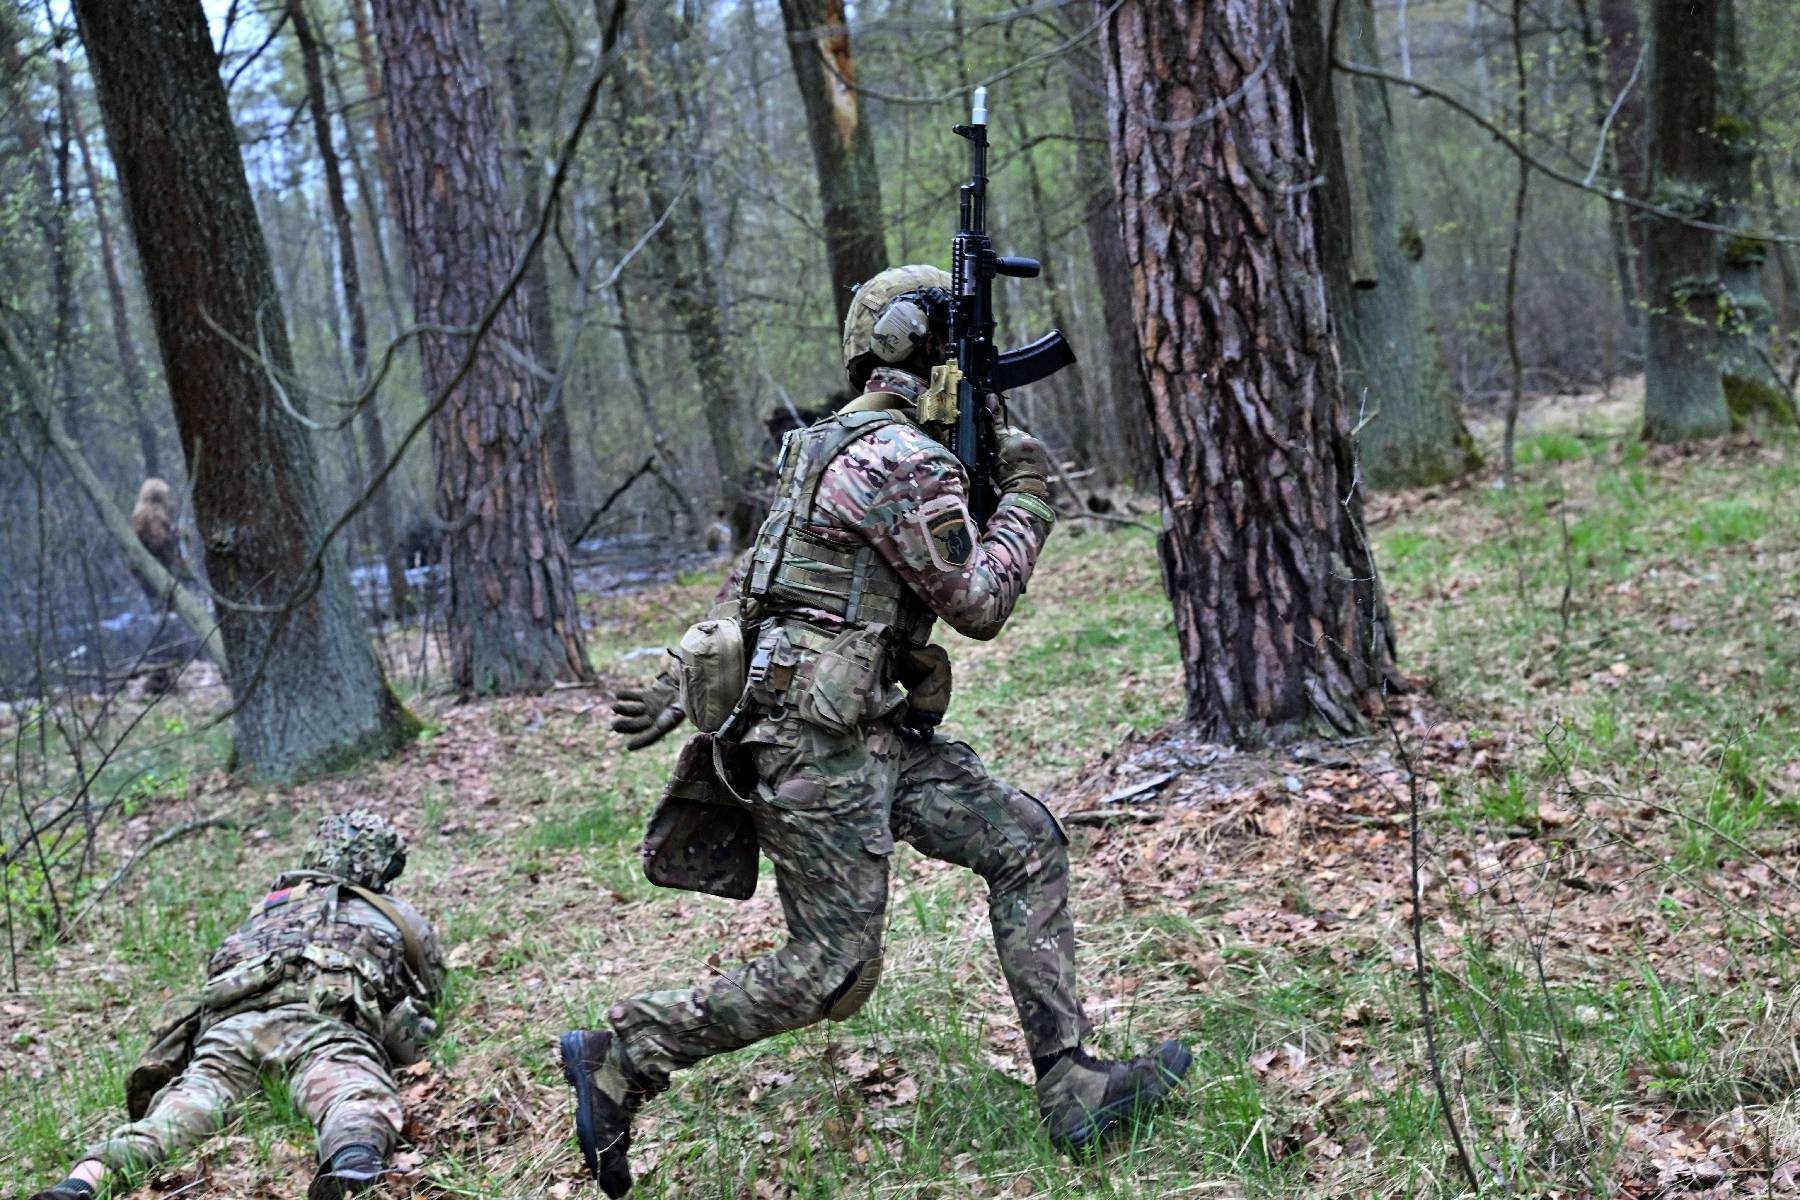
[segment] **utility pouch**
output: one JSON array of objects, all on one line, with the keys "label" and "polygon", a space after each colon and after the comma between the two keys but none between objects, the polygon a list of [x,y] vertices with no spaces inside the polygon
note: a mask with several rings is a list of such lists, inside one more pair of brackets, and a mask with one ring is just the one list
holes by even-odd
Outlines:
[{"label": "utility pouch", "polygon": [[922,647],[907,647],[897,656],[896,673],[907,694],[907,714],[904,722],[908,727],[922,731],[937,728],[946,713],[952,697],[952,668],[947,650],[942,645],[930,644]]},{"label": "utility pouch", "polygon": [[279,953],[271,952],[246,961],[217,976],[207,980],[200,994],[201,1004],[210,1012],[222,1012],[244,1001],[267,991],[280,982],[287,965],[285,956]]},{"label": "utility pouch", "polygon": [[[734,746],[720,744],[711,734],[697,734],[682,746],[672,778],[649,824],[643,847],[644,874],[656,885],[741,899],[751,898],[757,886],[759,843],[750,813],[731,797],[734,785],[720,778],[719,767],[738,774],[743,753]],[[749,791],[754,782],[740,780]]]},{"label": "utility pouch", "polygon": [[722,728],[742,697],[746,683],[746,666],[742,625],[733,615],[707,618],[689,628],[681,639],[677,651],[680,694],[685,712],[700,730],[710,734]]},{"label": "utility pouch", "polygon": [[149,1043],[132,1068],[126,1079],[126,1099],[128,1115],[132,1121],[141,1120],[150,1109],[156,1096],[184,1070],[191,1058],[193,1047],[207,1007],[195,996],[178,996],[165,1005]]},{"label": "utility pouch", "polygon": [[844,735],[891,709],[885,677],[886,643],[883,628],[872,626],[842,631],[821,649],[811,663],[810,679],[806,680],[796,707],[800,717],[832,734]]}]

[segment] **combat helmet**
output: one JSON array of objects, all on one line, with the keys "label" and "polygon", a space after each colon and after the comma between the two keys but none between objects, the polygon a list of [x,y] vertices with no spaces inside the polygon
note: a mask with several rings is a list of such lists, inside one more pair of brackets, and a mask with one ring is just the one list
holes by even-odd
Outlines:
[{"label": "combat helmet", "polygon": [[887,359],[876,346],[876,325],[884,310],[896,297],[927,288],[950,289],[953,281],[947,271],[925,263],[888,268],[858,286],[847,311],[843,328],[843,357],[846,370],[858,385],[857,372],[859,361],[870,355],[876,356],[876,366],[881,361],[899,361],[903,353]]},{"label": "combat helmet", "polygon": [[378,891],[402,873],[406,863],[406,846],[403,837],[385,818],[365,810],[358,809],[326,816],[301,855],[301,868],[335,876],[355,885]]}]

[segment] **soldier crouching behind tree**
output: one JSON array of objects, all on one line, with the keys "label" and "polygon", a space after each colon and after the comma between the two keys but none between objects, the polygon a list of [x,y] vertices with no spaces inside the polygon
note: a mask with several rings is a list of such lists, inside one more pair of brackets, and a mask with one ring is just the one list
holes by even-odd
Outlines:
[{"label": "soldier crouching behind tree", "polygon": [[374,1187],[403,1124],[403,1111],[390,1066],[416,1062],[435,1027],[427,1012],[440,991],[445,973],[433,932],[414,908],[384,891],[405,867],[405,843],[386,819],[357,810],[325,818],[296,869],[284,873],[212,957],[201,993],[171,1002],[166,1021],[126,1080],[127,1110],[134,1120],[88,1150],[66,1179],[30,1200],[90,1200],[110,1175],[132,1175],[155,1166],[224,1128],[238,1102],[258,1090],[267,1071],[284,1073],[294,1104],[317,1128],[319,1164],[307,1200],[336,1200]]},{"label": "soldier crouching behind tree", "polygon": [[991,777],[971,748],[933,735],[949,699],[949,658],[928,640],[937,617],[973,638],[993,638],[1008,619],[1057,516],[1048,502],[1048,453],[1020,430],[999,429],[994,483],[1002,499],[984,530],[973,525],[964,470],[943,443],[949,432],[917,410],[933,368],[947,359],[946,272],[930,266],[885,270],[859,289],[846,320],[843,349],[850,380],[863,394],[832,417],[787,436],[780,456],[774,506],[747,558],[736,600],[683,637],[680,697],[667,683],[623,698],[621,725],[641,747],[690,716],[703,732],[684,746],[672,785],[646,837],[646,871],[654,881],[744,898],[755,888],[758,844],[773,864],[790,938],[779,950],[697,986],[637,995],[609,1008],[610,1031],[569,1031],[560,1046],[565,1076],[576,1091],[576,1134],[587,1165],[612,1198],[628,1191],[630,1122],[643,1101],[669,1087],[671,1071],[820,1020],[847,1020],[867,1002],[881,975],[890,858],[897,838],[986,879],[993,935],[1036,1070],[1039,1111],[1052,1142],[1074,1153],[1087,1149],[1122,1118],[1160,1102],[1192,1062],[1189,1051],[1174,1040],[1129,1063],[1090,1056],[1076,986],[1066,840],[1053,815],[1036,799]]}]

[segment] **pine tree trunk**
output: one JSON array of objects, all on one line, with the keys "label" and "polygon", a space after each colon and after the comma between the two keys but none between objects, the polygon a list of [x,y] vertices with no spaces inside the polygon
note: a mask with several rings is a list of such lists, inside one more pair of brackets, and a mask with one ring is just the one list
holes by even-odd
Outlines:
[{"label": "pine tree trunk", "polygon": [[[1331,72],[1325,39],[1332,6],[1304,0],[1294,10],[1294,35],[1301,78],[1306,81],[1323,180],[1316,211],[1345,395],[1354,421],[1363,426],[1357,442],[1365,477],[1373,487],[1423,486],[1459,478],[1479,465],[1480,458],[1445,383],[1430,320],[1422,260],[1426,248],[1422,233],[1410,213],[1404,165],[1396,153],[1386,88],[1381,81]],[[1381,64],[1370,0],[1338,0],[1337,56],[1346,62],[1378,68]]]},{"label": "pine tree trunk", "polygon": [[149,385],[131,325],[118,259],[117,241],[96,162],[90,149],[86,126],[77,103],[66,60],[58,56],[57,65],[60,100],[68,116],[92,203],[114,338],[127,403],[143,463],[144,477],[162,477],[163,471],[156,427],[144,402]]},{"label": "pine tree trunk", "polygon": [[841,325],[855,286],[888,267],[878,172],[872,135],[863,114],[860,95],[854,88],[856,69],[847,24],[845,0],[781,0],[780,5],[795,75],[804,107],[817,175],[835,315]]},{"label": "pine tree trunk", "polygon": [[[1312,726],[1352,731],[1378,706],[1392,659],[1390,623],[1363,532],[1352,441],[1336,362],[1311,189],[1302,186],[1316,171],[1289,26],[1273,39],[1282,0],[1218,0],[1201,8],[1176,0],[1127,0],[1107,22],[1108,122],[1133,299],[1162,464],[1163,532],[1159,546],[1186,673],[1187,713],[1206,736],[1246,743]],[[1241,88],[1245,96],[1218,116],[1183,126]],[[1266,73],[1250,79],[1273,43]]]},{"label": "pine tree trunk", "polygon": [[[1720,435],[1729,430],[1730,420],[1721,383],[1717,316],[1721,294],[1715,234],[1677,221],[1650,217],[1646,229],[1646,267],[1649,314],[1646,326],[1645,438],[1656,442],[1677,442]],[[1661,207],[1707,223],[1718,221],[1722,158],[1715,131],[1717,108],[1717,66],[1718,0],[1655,0],[1651,72],[1651,198]]]},{"label": "pine tree trunk", "polygon": [[137,244],[189,476],[209,580],[223,601],[219,624],[231,671],[238,760],[259,775],[281,778],[335,768],[401,744],[418,726],[388,688],[368,641],[339,547],[328,548],[317,576],[305,573],[326,528],[316,466],[307,431],[280,409],[266,372],[207,324],[214,321],[242,344],[266,344],[273,369],[293,368],[284,317],[200,0],[76,0],[74,8],[97,82],[101,106]]},{"label": "pine tree trunk", "polygon": [[[449,625],[453,679],[464,694],[489,695],[543,690],[561,678],[591,678],[538,408],[539,384],[516,359],[531,355],[530,327],[523,297],[517,292],[506,301],[476,352],[472,366],[431,423],[439,515],[457,526],[447,539],[450,592]],[[473,8],[463,0],[376,0],[372,12],[382,54],[413,296],[420,325],[475,327],[505,285],[515,248],[505,204],[495,110]],[[426,393],[436,395],[451,384],[470,344],[464,336],[429,334],[420,338]]]},{"label": "pine tree trunk", "polygon": [[[337,265],[346,320],[352,373],[358,389],[369,381],[368,324],[353,224],[345,193],[329,115],[319,50],[302,0],[287,0],[287,11],[300,48],[311,119],[323,169],[328,205],[337,242]],[[391,491],[385,482],[370,499],[374,525],[389,586],[390,610],[397,619],[406,612],[409,592],[392,506]],[[373,468],[378,471],[388,458],[377,398],[372,397],[361,413]],[[351,443],[353,480],[358,495],[368,484],[360,454],[354,452],[354,435],[348,425],[344,431]]]}]

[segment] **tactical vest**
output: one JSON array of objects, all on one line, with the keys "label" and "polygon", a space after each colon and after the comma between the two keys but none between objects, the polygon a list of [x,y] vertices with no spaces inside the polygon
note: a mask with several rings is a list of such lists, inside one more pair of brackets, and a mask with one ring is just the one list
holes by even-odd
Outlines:
[{"label": "tactical vest", "polygon": [[211,1021],[246,1009],[289,1003],[308,1003],[320,1011],[352,1022],[378,1035],[383,1014],[423,987],[408,959],[405,930],[393,928],[393,921],[332,877],[306,871],[281,877],[275,890],[257,902],[248,919],[230,934],[210,959],[203,1000]]},{"label": "tactical vest", "polygon": [[887,626],[899,644],[925,645],[935,617],[870,543],[846,544],[812,533],[819,489],[827,469],[852,444],[886,426],[906,421],[897,410],[846,412],[785,435],[776,465],[777,481],[773,506],[757,537],[742,589],[746,617],[754,621],[808,609],[838,617],[847,627]]}]

